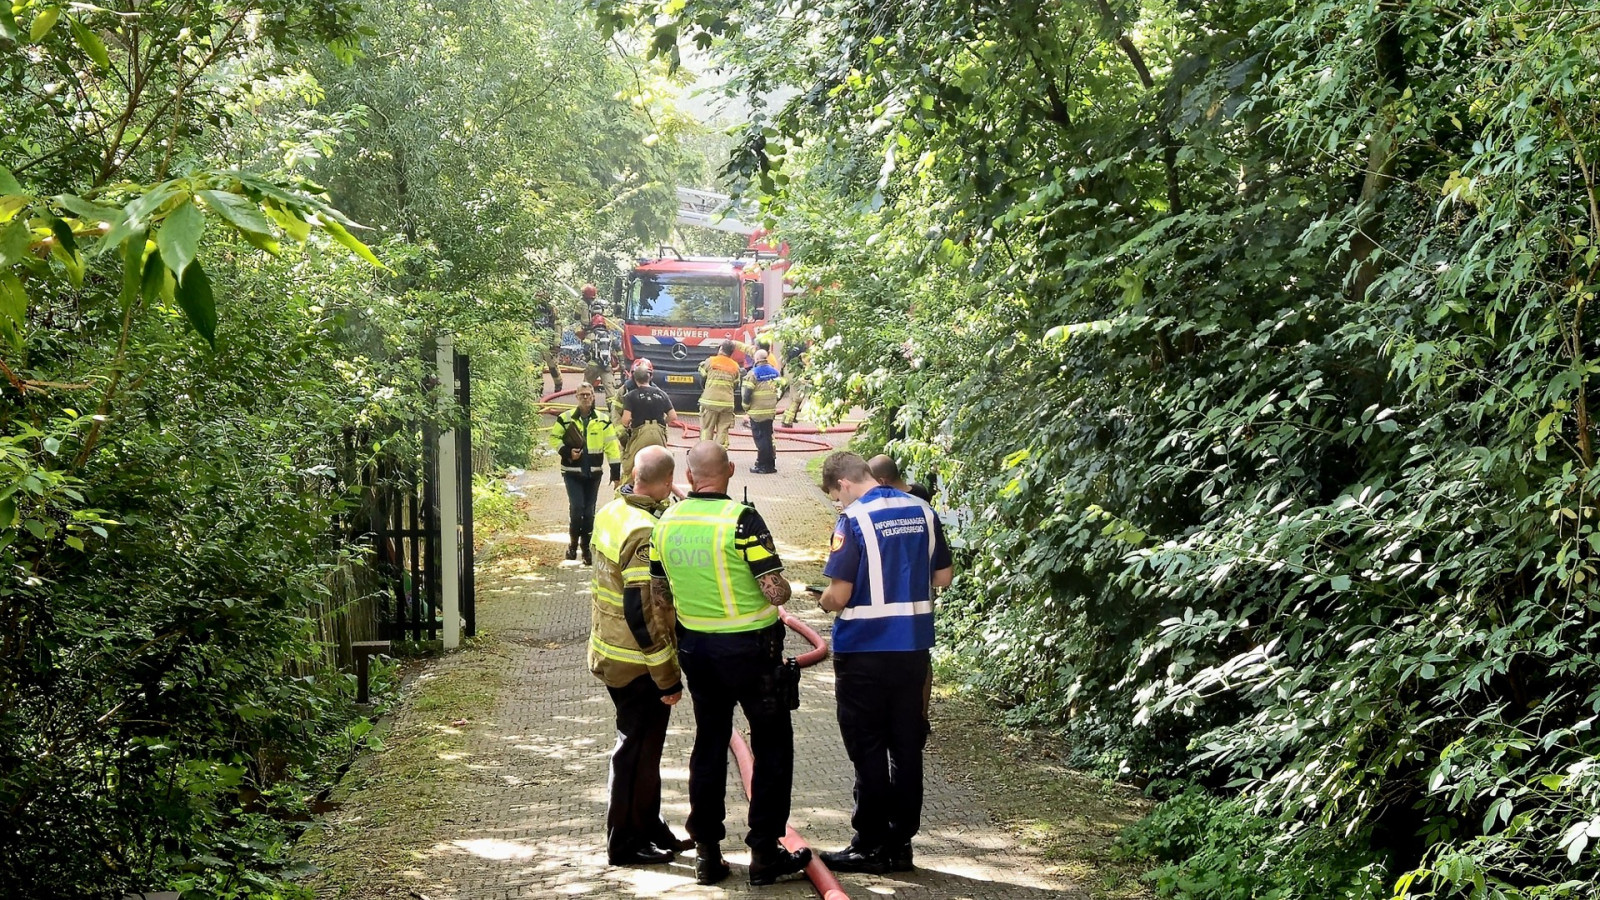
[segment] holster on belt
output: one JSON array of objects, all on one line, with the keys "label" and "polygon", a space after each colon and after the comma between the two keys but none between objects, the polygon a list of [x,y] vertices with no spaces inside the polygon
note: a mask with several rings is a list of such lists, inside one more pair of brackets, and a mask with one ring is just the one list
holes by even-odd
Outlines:
[{"label": "holster on belt", "polygon": [[762,634],[762,647],[764,656],[771,661],[769,672],[762,680],[763,705],[769,714],[796,710],[799,706],[800,669],[796,658],[783,658],[784,627],[780,624],[764,630]]}]

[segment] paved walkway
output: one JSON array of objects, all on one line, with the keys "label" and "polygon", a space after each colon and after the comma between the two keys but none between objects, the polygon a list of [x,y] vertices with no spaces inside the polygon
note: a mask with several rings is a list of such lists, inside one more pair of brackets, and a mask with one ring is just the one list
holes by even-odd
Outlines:
[{"label": "paved walkway", "polygon": [[[600,684],[587,672],[585,658],[589,619],[588,568],[559,562],[480,582],[479,632],[493,634],[506,671],[497,705],[488,720],[463,725],[471,785],[448,816],[450,834],[414,848],[414,863],[396,892],[436,900],[477,900],[588,895],[604,897],[816,897],[807,880],[754,889],[745,881],[748,852],[741,844],[746,806],[730,756],[728,855],[735,873],[721,885],[703,888],[693,882],[692,856],[666,867],[609,868],[603,847],[607,757],[613,741],[612,707]],[[1080,895],[1071,885],[1045,874],[1050,867],[991,824],[973,790],[955,781],[936,757],[929,759],[924,830],[915,841],[917,872],[887,876],[843,875],[841,879],[852,898],[891,897],[948,900],[1019,900]],[[833,717],[831,664],[807,670],[795,723],[797,766],[792,824],[815,848],[832,849],[849,842],[852,773]],[[754,454],[736,451],[735,497],[745,489],[771,525],[793,581],[816,583],[834,515],[831,504],[804,474],[804,453],[781,454],[779,476],[747,475]],[[552,560],[566,544],[564,498],[556,471],[521,474],[517,485],[536,501],[524,544],[549,545],[537,556]],[[687,760],[693,736],[688,694],[674,711],[663,763],[665,816],[680,835],[687,812]],[[826,635],[828,620],[811,597],[797,596],[790,608]],[[347,797],[347,811],[359,815],[360,795]],[[793,653],[805,648],[791,635]],[[401,721],[413,711],[402,705]]]}]

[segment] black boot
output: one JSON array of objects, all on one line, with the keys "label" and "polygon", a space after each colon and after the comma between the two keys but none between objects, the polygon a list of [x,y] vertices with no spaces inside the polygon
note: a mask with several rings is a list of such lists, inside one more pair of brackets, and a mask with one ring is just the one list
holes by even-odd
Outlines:
[{"label": "black boot", "polygon": [[730,868],[721,856],[719,843],[696,843],[695,848],[697,857],[695,863],[696,883],[703,885],[712,885],[720,882],[730,874]]},{"label": "black boot", "polygon": [[592,558],[590,546],[590,539],[587,535],[580,538],[580,552],[583,565],[588,566],[592,566]]},{"label": "black boot", "polygon": [[911,843],[908,841],[901,844],[890,844],[884,848],[883,854],[889,872],[909,872],[915,869]]},{"label": "black boot", "polygon": [[749,880],[752,885],[758,886],[769,885],[786,876],[802,872],[813,857],[809,848],[803,848],[797,853],[789,852],[780,845],[775,843],[769,847],[763,849],[753,848],[749,870]]},{"label": "black boot", "polygon": [[566,551],[565,555],[565,559],[569,561],[575,560],[577,556],[578,540],[578,534],[576,528],[569,528],[569,546]]}]

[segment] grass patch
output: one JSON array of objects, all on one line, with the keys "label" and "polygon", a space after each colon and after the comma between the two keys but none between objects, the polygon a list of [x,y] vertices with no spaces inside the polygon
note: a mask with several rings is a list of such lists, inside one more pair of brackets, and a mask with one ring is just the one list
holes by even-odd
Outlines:
[{"label": "grass patch", "polygon": [[932,709],[933,730],[928,751],[945,761],[944,769],[968,784],[982,798],[991,818],[1038,852],[1062,874],[1083,885],[1095,900],[1140,900],[1153,896],[1140,880],[1145,867],[1138,862],[1118,858],[1112,847],[1122,829],[1141,819],[1152,805],[1135,790],[1066,767],[1056,740],[1044,733],[1011,731],[996,723],[995,710],[947,685],[938,684]]},{"label": "grass patch", "polygon": [[489,717],[502,693],[507,675],[494,638],[486,636],[469,641],[463,651],[441,659],[421,671],[405,689],[391,719],[379,727],[378,749],[357,759],[330,799],[339,806],[301,839],[295,855],[319,868],[306,884],[320,897],[360,899],[394,896],[395,885],[407,882],[417,863],[437,841],[464,794],[459,784],[473,777],[468,731]]}]

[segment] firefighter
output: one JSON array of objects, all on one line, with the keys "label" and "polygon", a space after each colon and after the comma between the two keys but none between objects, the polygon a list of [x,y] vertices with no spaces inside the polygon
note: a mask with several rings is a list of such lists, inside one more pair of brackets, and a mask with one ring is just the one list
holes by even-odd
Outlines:
[{"label": "firefighter", "polygon": [[719,444],[725,449],[729,446],[734,418],[735,395],[742,373],[739,364],[732,358],[738,345],[733,340],[723,340],[717,354],[700,365],[700,373],[703,380],[703,389],[699,404],[702,438]]},{"label": "firefighter", "polygon": [[811,342],[807,341],[787,348],[785,371],[790,389],[789,404],[782,419],[782,426],[793,427],[796,423],[809,393],[810,386],[805,374]]},{"label": "firefighter", "polygon": [[754,355],[754,365],[745,377],[743,386],[745,406],[749,417],[749,425],[756,448],[756,461],[749,471],[755,474],[776,474],[773,427],[778,397],[782,392],[784,384],[780,371],[769,364],[768,350],[758,348]]},{"label": "firefighter", "polygon": [[679,840],[662,818],[660,763],[672,706],[681,698],[682,686],[675,650],[675,613],[670,605],[652,605],[649,587],[649,544],[656,521],[671,493],[674,460],[665,447],[642,451],[634,469],[632,491],[612,501],[596,513],[594,532],[595,563],[592,587],[592,628],[588,658],[590,670],[603,681],[615,706],[617,742],[610,756],[607,819],[607,855],[612,866],[668,863],[677,852],[693,845]]},{"label": "firefighter", "polygon": [[803,870],[811,855],[808,848],[792,854],[778,843],[788,827],[794,756],[791,708],[781,677],[790,670],[782,664],[784,628],[776,608],[789,601],[791,590],[767,526],[755,509],[732,500],[726,493],[735,468],[721,445],[703,440],[690,451],[688,465],[692,493],[663,514],[653,533],[650,553],[652,590],[677,608],[680,665],[692,697],[696,729],[689,774],[690,811],[687,826],[697,851],[696,877],[699,884],[715,884],[730,874],[719,845],[725,836],[727,753],[735,705],[742,708],[749,723],[755,768],[745,844],[751,848],[750,883],[759,886]]},{"label": "firefighter", "polygon": [[569,545],[565,558],[572,561],[580,552],[585,565],[592,564],[590,545],[603,465],[609,465],[611,483],[620,482],[620,446],[609,417],[595,408],[595,391],[593,385],[584,382],[575,391],[575,408],[561,413],[549,429],[549,444],[558,454],[569,503]]},{"label": "firefighter", "polygon": [[542,365],[550,374],[553,391],[558,392],[564,389],[562,374],[560,368],[560,348],[562,331],[554,304],[545,299],[540,305],[540,313],[534,324],[535,339],[542,347]]},{"label": "firefighter", "polygon": [[877,483],[864,459],[853,453],[838,450],[824,460],[821,485],[832,501],[843,505],[824,572],[830,580],[819,602],[824,610],[839,613],[832,632],[837,716],[845,747],[855,770],[853,839],[845,849],[821,854],[825,863],[836,872],[910,871],[914,867],[911,841],[921,825],[923,750],[929,730],[927,703],[934,629],[933,591],[951,583],[954,565],[937,516],[924,501]]},{"label": "firefighter", "polygon": [[621,414],[620,422],[627,431],[623,454],[623,476],[626,481],[634,464],[633,457],[642,449],[652,446],[666,446],[668,442],[668,424],[676,414],[670,397],[659,387],[652,383],[653,367],[649,360],[641,359],[634,364],[629,388],[620,397]]}]

